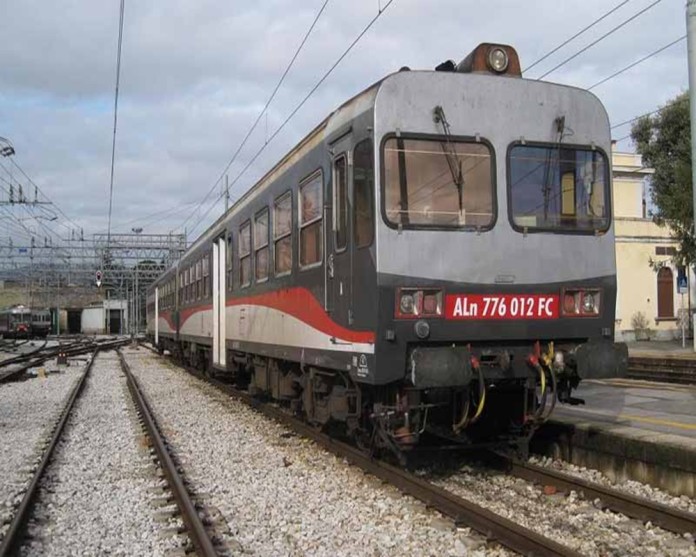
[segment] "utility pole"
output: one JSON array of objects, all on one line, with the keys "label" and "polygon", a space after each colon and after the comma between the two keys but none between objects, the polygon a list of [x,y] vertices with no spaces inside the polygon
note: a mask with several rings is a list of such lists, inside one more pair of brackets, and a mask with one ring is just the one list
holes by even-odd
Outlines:
[{"label": "utility pole", "polygon": [[229,193],[228,176],[226,173],[225,178],[225,212],[227,212],[229,208],[229,199],[230,201]]},{"label": "utility pole", "polygon": [[[687,0],[686,11],[687,42],[688,56],[689,84],[690,110],[691,136],[692,183],[692,190],[695,228],[694,232],[696,233],[696,0]],[[696,351],[696,332],[694,335],[694,351]],[[694,331],[696,331],[696,317],[694,317]],[[695,286],[692,284],[691,289]]]}]

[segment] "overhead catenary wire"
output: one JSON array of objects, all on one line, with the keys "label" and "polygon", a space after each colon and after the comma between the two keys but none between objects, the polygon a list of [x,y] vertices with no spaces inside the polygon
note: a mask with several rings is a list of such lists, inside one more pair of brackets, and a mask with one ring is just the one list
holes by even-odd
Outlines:
[{"label": "overhead catenary wire", "polygon": [[[271,142],[284,128],[335,69],[374,24],[387,10],[394,0],[389,0],[381,9],[370,21],[330,68],[324,74],[301,101],[254,155],[232,181],[229,187],[233,187],[251,166]],[[203,221],[215,205],[215,202],[202,217],[198,219],[191,231],[195,230],[198,225]],[[216,204],[222,197],[221,195],[216,201]]]},{"label": "overhead catenary wire", "polygon": [[[248,131],[240,144],[211,188],[196,208],[182,223],[178,228],[183,228],[214,191],[234,162],[254,131],[271,104],[284,81],[294,64],[330,0],[325,0],[304,36],[302,40],[280,78],[260,113]],[[215,203],[220,200],[218,198]]]},{"label": "overhead catenary wire", "polygon": [[651,9],[663,0],[656,0],[639,11],[632,16],[599,37],[578,51],[537,78],[538,81],[546,77],[577,57],[608,37]]},{"label": "overhead catenary wire", "polygon": [[553,49],[524,69],[524,73],[528,71],[577,38],[615,12],[632,0],[625,0],[598,18]]},{"label": "overhead catenary wire", "polygon": [[[664,110],[668,106],[665,106],[643,114],[637,116],[614,125],[612,125],[610,129],[615,129],[634,122],[642,118],[654,115]],[[675,101],[678,103],[689,101],[689,97],[687,96]]]},{"label": "overhead catenary wire", "polygon": [[106,249],[107,253],[109,249],[111,233],[111,225],[113,201],[114,170],[115,162],[115,153],[117,126],[118,105],[121,61],[125,0],[120,0],[118,42],[117,51],[116,80],[114,100],[114,114],[110,177],[107,235]]},{"label": "overhead catenary wire", "polygon": [[[29,183],[34,186],[41,196],[61,215],[69,222],[71,222],[75,227],[80,228],[80,226],[73,220],[51,199],[49,197],[29,176],[21,166],[16,162],[15,157],[9,158],[11,164],[20,171],[20,172]],[[11,174],[7,168],[0,161],[0,165],[10,176]]]},{"label": "overhead catenary wire", "polygon": [[618,76],[632,68],[653,57],[667,49],[686,39],[686,35],[684,35],[679,38],[651,53],[628,65],[605,78],[588,87],[587,90],[591,90],[598,86],[603,84]]}]

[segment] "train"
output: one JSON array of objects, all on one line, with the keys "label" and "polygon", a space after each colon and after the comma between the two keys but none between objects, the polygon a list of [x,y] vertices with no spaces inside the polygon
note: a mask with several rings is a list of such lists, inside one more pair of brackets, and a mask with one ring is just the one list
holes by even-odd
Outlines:
[{"label": "train", "polygon": [[45,338],[51,331],[52,324],[50,310],[44,309],[31,308],[21,305],[16,305],[8,308],[0,309],[0,334],[4,338]]},{"label": "train", "polygon": [[160,350],[167,350],[186,363],[243,385],[254,395],[277,401],[313,424],[349,437],[365,449],[402,455],[435,439],[446,445],[525,451],[533,433],[551,414],[556,403],[582,404],[573,394],[582,379],[626,376],[627,347],[614,342],[616,275],[610,160],[611,142],[608,114],[598,98],[586,90],[522,77],[519,55],[511,45],[482,43],[458,63],[448,59],[433,70],[402,69],[383,78],[334,110],[222,215],[147,289],[147,335]]},{"label": "train", "polygon": [[46,338],[52,329],[52,321],[50,309],[40,308],[32,308],[31,313],[31,335],[36,338]]},{"label": "train", "polygon": [[4,338],[29,338],[31,335],[31,309],[22,305],[18,305],[0,310],[0,334]]}]

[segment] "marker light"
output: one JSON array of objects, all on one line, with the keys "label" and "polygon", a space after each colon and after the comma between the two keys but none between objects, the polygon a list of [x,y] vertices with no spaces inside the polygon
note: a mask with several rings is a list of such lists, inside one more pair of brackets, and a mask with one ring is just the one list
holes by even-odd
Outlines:
[{"label": "marker light", "polygon": [[397,292],[396,318],[438,317],[442,316],[443,308],[443,292],[439,289],[401,288]]}]

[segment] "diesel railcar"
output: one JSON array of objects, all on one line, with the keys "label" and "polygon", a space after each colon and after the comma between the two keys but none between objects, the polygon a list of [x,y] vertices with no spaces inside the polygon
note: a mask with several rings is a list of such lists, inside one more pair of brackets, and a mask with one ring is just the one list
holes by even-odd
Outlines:
[{"label": "diesel railcar", "polygon": [[0,334],[5,338],[29,338],[31,331],[31,309],[22,305],[19,305],[0,310]]},{"label": "diesel railcar", "polygon": [[614,232],[611,209],[610,132],[606,110],[594,95],[578,88],[522,78],[517,53],[508,45],[482,44],[460,63],[445,62],[432,71],[401,70],[382,79],[332,112],[205,232],[147,293],[148,331],[156,345],[214,373],[226,373],[258,395],[278,399],[316,425],[336,425],[361,443],[402,453],[430,434],[460,443],[522,445],[557,402],[579,402],[570,395],[581,379],[622,376],[626,370],[627,347],[613,343],[616,291]]},{"label": "diesel railcar", "polygon": [[31,310],[31,335],[36,338],[45,338],[50,333],[52,325],[51,320],[51,310],[35,308]]}]

